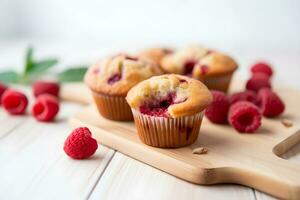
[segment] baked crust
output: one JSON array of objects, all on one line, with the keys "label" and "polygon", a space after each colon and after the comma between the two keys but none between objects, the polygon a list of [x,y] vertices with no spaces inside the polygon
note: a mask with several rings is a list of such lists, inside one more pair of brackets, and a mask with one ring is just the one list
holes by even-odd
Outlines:
[{"label": "baked crust", "polygon": [[93,65],[89,68],[85,75],[84,80],[88,87],[95,92],[110,95],[123,96],[125,97],[128,91],[135,85],[141,81],[150,78],[151,76],[163,74],[158,66],[154,63],[150,61],[146,60],[142,58],[131,57],[124,55],[116,55],[118,56],[109,57],[99,61]]},{"label": "baked crust", "polygon": [[167,110],[168,117],[175,118],[183,116],[192,115],[202,111],[210,104],[212,100],[212,96],[210,92],[207,88],[203,83],[199,81],[185,76],[173,74],[168,74],[166,75],[155,76],[147,80],[141,82],[132,88],[128,93],[126,99],[129,105],[134,109],[139,110],[141,106],[154,101],[158,100],[167,96],[171,93],[175,92],[176,96],[174,100],[175,103],[169,106]]},{"label": "baked crust", "polygon": [[[191,73],[190,76],[197,78],[201,75],[202,76],[208,76],[221,75],[231,73],[237,69],[237,63],[230,57],[226,55],[203,47],[197,46],[193,46],[189,47],[186,47],[166,56],[162,59],[160,64],[162,68],[165,72],[170,73],[184,74],[185,68],[185,63],[191,60],[196,63]],[[205,66],[205,70],[200,69],[203,66]]]},{"label": "baked crust", "polygon": [[[237,63],[230,57],[224,54],[216,52],[212,52],[206,56],[201,59],[195,66],[193,72],[193,77],[199,78],[207,76],[214,76],[230,74],[231,73],[237,69]],[[204,66],[208,67],[205,71],[201,69]]]},{"label": "baked crust", "polygon": [[154,62],[157,64],[161,64],[160,63],[162,59],[162,58],[169,54],[173,52],[174,51],[170,48],[147,48],[149,49],[142,50],[138,55],[143,58],[152,60]]}]

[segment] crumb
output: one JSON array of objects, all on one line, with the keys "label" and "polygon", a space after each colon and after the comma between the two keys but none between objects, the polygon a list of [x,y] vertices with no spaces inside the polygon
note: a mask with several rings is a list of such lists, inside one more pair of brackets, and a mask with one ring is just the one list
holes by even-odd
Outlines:
[{"label": "crumb", "polygon": [[204,147],[200,147],[193,149],[193,154],[200,154],[198,155],[203,154],[207,154],[208,152],[208,148]]},{"label": "crumb", "polygon": [[288,128],[293,126],[293,122],[291,120],[284,118],[286,119],[282,119],[281,122],[284,126]]}]

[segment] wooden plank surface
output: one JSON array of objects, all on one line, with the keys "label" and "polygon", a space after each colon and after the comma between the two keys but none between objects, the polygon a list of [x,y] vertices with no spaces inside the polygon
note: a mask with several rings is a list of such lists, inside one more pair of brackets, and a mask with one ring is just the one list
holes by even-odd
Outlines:
[{"label": "wooden plank surface", "polygon": [[109,166],[98,183],[94,191],[91,196],[91,199],[122,199],[126,200],[153,199],[159,200],[172,199],[184,200],[188,199],[191,200],[206,199],[219,200],[226,199],[237,200],[241,199],[246,200],[255,200],[254,194],[252,189],[246,187],[227,184],[228,185],[201,186],[186,182],[149,166],[124,155],[120,153],[116,153]]},{"label": "wooden plank surface", "polygon": [[[0,139],[0,199],[18,199],[22,198],[27,199],[84,199],[88,197],[102,173],[113,156],[114,151],[99,145],[99,149],[91,159],[80,161],[70,159],[63,151],[63,144],[65,139],[71,130],[67,125],[66,120],[69,115],[79,108],[79,105],[62,104],[60,115],[55,123],[37,123],[30,115],[20,118],[7,116],[1,109],[0,116],[5,116],[7,117],[0,117],[0,133],[7,136]],[[23,123],[19,124],[21,119],[25,119]],[[5,125],[9,125],[9,130]]]},{"label": "wooden plank surface", "polygon": [[[299,166],[300,168],[300,143],[294,146],[294,147],[284,154],[281,157],[288,160],[290,162],[297,163]],[[255,195],[258,200],[272,200],[277,199],[267,194],[263,193],[259,191],[255,191]]]}]

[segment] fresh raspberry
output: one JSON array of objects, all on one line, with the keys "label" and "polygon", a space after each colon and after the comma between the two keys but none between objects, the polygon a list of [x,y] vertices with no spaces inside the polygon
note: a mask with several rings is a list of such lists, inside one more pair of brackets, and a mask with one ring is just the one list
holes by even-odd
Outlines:
[{"label": "fresh raspberry", "polygon": [[229,100],[225,94],[226,93],[224,93],[220,91],[211,91],[213,98],[213,100],[211,104],[206,108],[205,115],[211,122],[215,123],[219,123],[219,124],[228,122],[227,121],[227,116],[229,108],[230,105]]},{"label": "fresh raspberry", "polygon": [[[0,81],[0,100],[2,99],[1,98],[3,94],[5,91],[6,89],[7,91],[8,87],[2,83]],[[1,104],[1,100],[0,102],[0,106]]]},{"label": "fresh raspberry", "polygon": [[97,141],[93,138],[92,139],[92,135],[90,131],[87,127],[79,127],[72,131],[73,132],[69,135],[64,143],[64,150],[66,154],[72,158],[77,159],[84,159],[89,157],[93,155],[96,151],[98,147]]},{"label": "fresh raspberry", "polygon": [[253,74],[258,73],[263,73],[267,75],[269,77],[271,77],[273,75],[273,71],[270,65],[266,63],[262,62],[259,62],[255,64],[251,67],[251,71]]},{"label": "fresh raspberry", "polygon": [[13,115],[21,115],[25,113],[28,104],[28,100],[26,96],[22,93],[18,91],[11,89],[7,89],[3,94],[1,100],[3,106],[5,110],[9,113]]},{"label": "fresh raspberry", "polygon": [[261,115],[257,106],[252,103],[245,101],[240,101],[230,106],[228,117],[228,120],[231,125],[238,131],[243,133],[244,132],[251,133],[258,129],[261,125],[261,119],[262,119]]},{"label": "fresh raspberry", "polygon": [[262,73],[254,73],[251,78],[247,81],[246,85],[246,89],[249,90],[251,90],[257,92],[262,88],[271,88],[271,85],[269,77],[266,74]]},{"label": "fresh raspberry", "polygon": [[235,93],[230,96],[229,98],[230,104],[233,104],[239,101],[246,101],[251,102],[255,104],[256,104],[256,93],[252,92],[254,91],[247,90],[246,91],[240,92]]},{"label": "fresh raspberry", "polygon": [[59,110],[59,102],[57,98],[55,96],[47,94],[43,94],[38,96],[32,108],[32,115],[39,121],[47,122],[52,121],[53,121]]},{"label": "fresh raspberry", "polygon": [[257,104],[260,108],[263,115],[267,117],[275,117],[279,115],[284,112],[285,108],[285,106],[283,102],[277,94],[270,89],[266,88],[262,88],[264,89],[259,90],[258,95],[258,104]]},{"label": "fresh raspberry", "polygon": [[37,97],[42,94],[50,94],[54,96],[58,97],[60,87],[58,83],[57,82],[45,81],[38,81],[34,83],[32,87],[33,87],[33,93],[35,97]]}]

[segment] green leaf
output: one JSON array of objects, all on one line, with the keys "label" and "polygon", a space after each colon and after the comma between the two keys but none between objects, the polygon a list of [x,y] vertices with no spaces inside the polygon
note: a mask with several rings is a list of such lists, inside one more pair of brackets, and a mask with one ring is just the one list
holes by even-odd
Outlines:
[{"label": "green leaf", "polygon": [[44,72],[58,63],[58,60],[56,59],[44,59],[44,60],[36,62],[33,62],[32,66],[30,70],[30,71],[27,72],[29,73],[40,73]]},{"label": "green leaf", "polygon": [[16,83],[18,81],[19,75],[14,71],[10,70],[8,71],[0,72],[0,81],[4,82],[5,83]]},{"label": "green leaf", "polygon": [[79,67],[70,68],[58,74],[58,80],[61,82],[78,82],[83,80],[84,75],[86,72],[88,67],[86,66],[77,66]]},{"label": "green leaf", "polygon": [[25,65],[24,74],[25,74],[31,70],[33,65],[33,51],[34,51],[32,47],[28,47],[26,51],[25,61]]}]

